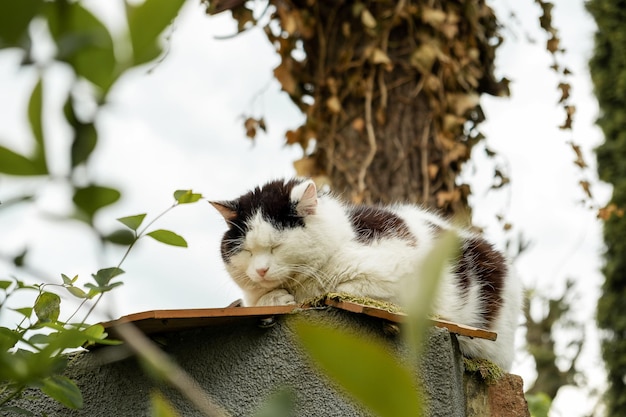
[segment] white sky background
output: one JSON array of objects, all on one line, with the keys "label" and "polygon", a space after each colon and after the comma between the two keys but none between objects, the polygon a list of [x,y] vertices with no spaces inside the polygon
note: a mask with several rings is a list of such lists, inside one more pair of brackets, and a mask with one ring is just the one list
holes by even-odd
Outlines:
[{"label": "white sky background", "polygon": [[[279,61],[262,33],[255,29],[227,41],[213,38],[234,33],[235,27],[229,14],[208,18],[195,0],[187,4],[177,20],[169,42],[167,57],[148,74],[145,67],[128,74],[114,87],[109,104],[98,121],[99,144],[90,166],[89,179],[121,189],[122,201],[98,214],[97,223],[112,230],[118,217],[148,212],[148,221],[172,204],[172,191],[191,188],[211,199],[229,199],[268,179],[293,175],[292,162],[302,156],[300,150],[283,147],[283,132],[300,124],[302,117],[280,89],[271,72]],[[564,111],[558,107],[557,76],[548,68],[553,61],[544,48],[545,34],[538,30],[539,9],[532,1],[498,2],[498,14],[504,22],[512,9],[522,23],[505,30],[506,44],[499,49],[497,72],[512,80],[510,99],[483,97],[482,104],[488,120],[481,126],[490,148],[499,152],[509,170],[513,185],[501,192],[486,193],[492,182],[493,162],[484,157],[484,144],[475,148],[472,161],[466,168],[465,177],[473,186],[474,220],[500,248],[506,239],[494,217],[502,212],[514,226],[513,235],[521,231],[533,244],[515,265],[524,282],[554,296],[562,292],[566,278],[575,278],[580,296],[575,307],[575,318],[587,324],[587,343],[579,364],[588,374],[592,386],[602,388],[604,378],[593,320],[601,282],[602,229],[593,212],[580,204],[583,194],[577,182],[584,177],[573,163],[575,156],[566,142],[572,140],[584,148],[593,181],[595,167],[591,150],[603,140],[600,131],[593,124],[598,112],[586,66],[592,52],[594,24],[580,0],[557,0],[553,16],[567,54],[561,59],[572,71],[572,102],[577,108],[573,132],[562,132],[556,127],[564,121]],[[223,307],[241,296],[228,277],[219,257],[219,241],[225,228],[223,220],[205,201],[177,208],[154,226],[173,230],[188,239],[189,249],[180,249],[147,240],[137,245],[124,265],[123,285],[108,296],[95,320],[155,309]],[[53,221],[41,213],[65,213],[70,192],[57,183],[47,183],[35,207],[0,208],[0,254],[16,254],[27,245],[31,250],[28,260],[52,279],[79,274],[83,282],[99,268],[116,265],[124,252],[118,248],[102,252],[81,224]],[[0,53],[0,144],[27,153],[30,135],[24,112],[35,78],[33,72],[17,71],[18,55],[10,51]],[[554,416],[581,416],[589,413],[594,402],[578,389],[563,389],[556,401]],[[58,153],[51,158],[52,169],[63,170],[69,141],[66,128],[51,116],[45,122]],[[253,144],[246,138],[241,113],[265,117],[269,133],[259,135]],[[67,84],[67,75],[61,67],[46,79],[47,105],[59,106],[58,92]],[[42,184],[0,176],[0,201]],[[513,371],[528,381],[534,380],[533,364],[521,353]],[[609,187],[598,185],[593,189],[600,204],[608,199]],[[115,27],[116,11],[107,1],[105,18]],[[0,263],[0,279],[15,271]],[[525,41],[526,31],[538,41],[534,46]],[[96,11],[102,9],[103,2],[90,1]],[[565,350],[567,332],[560,343]]]}]

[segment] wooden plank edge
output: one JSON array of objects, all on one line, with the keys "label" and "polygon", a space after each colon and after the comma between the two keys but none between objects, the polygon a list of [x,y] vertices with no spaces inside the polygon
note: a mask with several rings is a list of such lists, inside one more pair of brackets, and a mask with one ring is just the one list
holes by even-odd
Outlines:
[{"label": "wooden plank edge", "polygon": [[[326,305],[355,313],[363,314],[374,317],[383,319],[397,323],[401,323],[406,321],[406,313],[397,312],[397,313],[374,307],[335,299],[328,298],[324,301]],[[494,341],[497,339],[497,333],[489,330],[483,329],[439,319],[429,319],[434,326],[448,329],[451,333],[474,338],[479,338]]]}]

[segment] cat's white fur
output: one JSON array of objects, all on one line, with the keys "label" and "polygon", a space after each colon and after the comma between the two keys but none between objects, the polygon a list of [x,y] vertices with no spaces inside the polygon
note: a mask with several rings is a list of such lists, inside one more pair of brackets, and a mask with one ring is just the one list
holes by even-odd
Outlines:
[{"label": "cat's white fur", "polygon": [[[250,219],[241,251],[231,255],[226,265],[227,270],[243,291],[245,304],[251,306],[296,304],[311,297],[329,292],[345,292],[400,303],[403,280],[419,280],[422,262],[432,246],[435,236],[432,225],[451,230],[451,225],[436,215],[412,205],[399,205],[387,208],[402,218],[417,241],[412,243],[400,237],[374,240],[367,244],[357,241],[344,203],[329,195],[318,195],[314,182],[307,180],[295,186],[291,192],[291,200],[297,204],[297,210],[304,218],[305,227],[300,227],[278,230],[258,213]],[[502,304],[489,328],[498,334],[497,342],[459,337],[462,352],[469,357],[487,358],[506,370],[510,369],[514,354],[514,337],[521,307],[522,291],[519,281],[511,276],[506,276],[501,294]],[[473,284],[467,289],[460,288],[451,266],[442,278],[433,305],[433,315],[462,324],[481,323],[483,306],[479,297],[479,287]],[[469,236],[468,232],[458,231],[463,236]]]}]

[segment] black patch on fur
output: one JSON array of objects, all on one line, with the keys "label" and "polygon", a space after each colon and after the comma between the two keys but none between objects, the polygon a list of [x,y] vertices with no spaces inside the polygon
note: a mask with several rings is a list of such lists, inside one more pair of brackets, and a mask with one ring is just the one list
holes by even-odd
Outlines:
[{"label": "black patch on fur", "polygon": [[248,230],[247,222],[260,211],[263,218],[279,230],[290,228],[304,227],[304,219],[296,213],[296,204],[290,200],[290,195],[293,188],[302,182],[297,180],[291,180],[285,183],[281,180],[275,180],[255,189],[228,203],[236,213],[236,217],[229,222],[229,229],[224,235],[221,245],[222,259],[227,262],[231,255],[241,250],[241,245]]},{"label": "black patch on fur", "polygon": [[364,244],[368,244],[374,241],[386,238],[397,238],[407,240],[412,244],[416,244],[416,238],[410,231],[404,220],[392,212],[379,207],[363,206],[354,206],[348,209],[349,220],[356,235],[356,240]]},{"label": "black patch on fur", "polygon": [[489,243],[481,238],[477,237],[466,240],[463,246],[461,255],[455,267],[454,272],[458,279],[458,284],[459,288],[467,292],[472,283],[477,284],[480,288],[479,296],[483,304],[483,309],[482,316],[486,324],[491,324],[502,305],[502,291],[504,284],[504,280],[508,272],[508,268],[504,256]]}]

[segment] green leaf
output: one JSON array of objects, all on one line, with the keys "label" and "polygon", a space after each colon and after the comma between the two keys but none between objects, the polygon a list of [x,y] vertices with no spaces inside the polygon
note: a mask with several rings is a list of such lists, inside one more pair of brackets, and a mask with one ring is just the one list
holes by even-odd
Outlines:
[{"label": "green leaf", "polygon": [[31,128],[37,145],[35,153],[31,161],[39,171],[47,172],[46,154],[45,149],[43,126],[42,120],[43,106],[43,79],[40,78],[34,88],[28,105],[28,116]]},{"label": "green leaf", "polygon": [[547,394],[542,392],[535,394],[525,394],[528,405],[529,410],[532,417],[548,417],[552,402],[550,398]]},{"label": "green leaf", "polygon": [[22,307],[24,308],[19,308],[11,309],[14,311],[19,313],[28,319],[31,317],[33,311],[33,307]]},{"label": "green leaf", "polygon": [[137,66],[150,61],[161,55],[162,50],[159,45],[160,35],[171,23],[178,13],[180,8],[184,4],[184,0],[147,0],[136,7],[126,2],[127,9],[128,24],[133,52],[133,65]]},{"label": "green leaf", "polygon": [[66,287],[68,291],[69,292],[74,296],[82,299],[89,298],[89,295],[86,293],[81,289],[77,287],[71,286],[67,287]]},{"label": "green leaf", "polygon": [[78,279],[78,275],[71,279],[66,275],[65,274],[61,274],[63,281],[64,284],[67,285],[71,285]]},{"label": "green leaf", "polygon": [[32,92],[28,106],[28,116],[32,132],[39,148],[42,149],[44,144],[42,120],[43,98],[43,91],[42,78],[39,79]]},{"label": "green leaf", "polygon": [[434,243],[426,256],[420,272],[420,280],[407,280],[402,292],[404,297],[403,302],[404,309],[407,314],[406,324],[403,330],[404,335],[408,345],[413,351],[413,356],[417,358],[423,344],[422,342],[428,326],[427,319],[430,315],[432,310],[432,302],[435,298],[442,275],[446,270],[451,260],[455,258],[459,249],[459,242],[457,234],[453,231],[445,231]]},{"label": "green leaf", "polygon": [[116,69],[117,65],[113,48],[113,41],[110,33],[101,21],[78,2],[52,2],[47,5],[47,14],[50,31],[56,43],[58,52],[58,58],[70,64],[78,76],[83,77],[102,89],[103,94],[107,92],[117,77]]},{"label": "green leaf", "polygon": [[[28,35],[27,30],[30,22],[38,15],[44,0],[30,0],[8,1],[0,1],[0,48],[4,48],[10,46],[19,46]],[[25,50],[28,44],[22,44]]]},{"label": "green leaf", "polygon": [[292,417],[294,414],[294,409],[296,396],[293,390],[294,389],[286,388],[274,393],[265,401],[263,403],[260,409],[254,413],[253,417]]},{"label": "green leaf", "polygon": [[93,123],[87,123],[85,124],[78,122],[73,125],[74,131],[74,139],[71,148],[71,161],[72,167],[75,167],[82,163],[86,162],[94,150],[97,144],[97,132]]},{"label": "green leaf", "polygon": [[59,375],[54,375],[43,380],[43,386],[41,387],[41,391],[50,397],[67,407],[73,409],[79,409],[83,407],[83,400],[81,392],[75,383],[67,377]]},{"label": "green leaf", "polygon": [[77,188],[74,193],[73,200],[76,205],[83,213],[87,215],[90,223],[91,223],[96,212],[102,208],[118,201],[121,195],[119,191],[111,188],[94,185],[92,185],[82,188]]},{"label": "green leaf", "polygon": [[15,266],[20,267],[24,266],[25,259],[28,251],[26,250],[28,249],[24,249],[22,252],[13,258],[13,262]]},{"label": "green leaf", "polygon": [[107,241],[115,244],[127,246],[131,244],[136,240],[136,236],[130,231],[125,229],[119,229],[103,237]]},{"label": "green leaf", "polygon": [[151,393],[151,417],[180,417],[180,415],[175,409],[169,402],[159,391],[153,390]]},{"label": "green leaf", "polygon": [[51,336],[47,334],[38,333],[29,338],[29,342],[32,344],[47,344],[50,342]]},{"label": "green leaf", "polygon": [[0,410],[6,413],[14,413],[12,414],[5,414],[8,415],[16,415],[31,416],[35,416],[36,414],[26,409],[16,406],[1,406]]},{"label": "green leaf", "polygon": [[40,166],[35,162],[26,157],[0,145],[0,173],[12,175],[26,176],[43,175],[47,174],[47,168]]},{"label": "green leaf", "polygon": [[107,292],[115,288],[115,287],[123,285],[123,282],[116,282],[109,284],[96,286],[90,283],[85,283],[85,287],[90,289],[89,293],[88,294],[88,298],[92,298],[96,295],[100,293]]},{"label": "green leaf", "polygon": [[332,327],[315,324],[301,320],[295,320],[295,329],[298,339],[317,366],[341,386],[351,396],[379,416],[384,417],[418,416],[422,414],[422,398],[413,374],[409,367],[404,366],[390,352],[390,348],[380,340],[361,337]]},{"label": "green leaf", "polygon": [[143,221],[146,216],[146,214],[140,214],[136,215],[119,218],[116,220],[120,222],[131,229],[131,230],[135,231],[139,228]]},{"label": "green leaf", "polygon": [[21,339],[20,333],[5,327],[0,327],[0,352],[5,352],[14,347],[17,342]]},{"label": "green leaf", "polygon": [[89,339],[93,340],[97,340],[101,339],[107,335],[103,326],[99,324],[97,324],[90,326],[84,330],[84,332],[88,337]]},{"label": "green leaf", "polygon": [[53,293],[47,292],[42,292],[37,298],[35,302],[34,309],[36,315],[41,322],[56,322],[60,313],[60,304],[61,300],[59,296]]},{"label": "green leaf", "polygon": [[97,273],[92,275],[95,280],[100,286],[104,286],[109,284],[110,280],[124,273],[122,269],[115,267],[100,269]]},{"label": "green leaf", "polygon": [[5,290],[9,288],[13,283],[13,281],[6,281],[2,280],[1,282],[0,280],[0,289]]},{"label": "green leaf", "polygon": [[196,202],[202,198],[202,194],[193,193],[192,190],[178,190],[174,192],[174,197],[179,204],[187,204]]},{"label": "green leaf", "polygon": [[188,247],[187,243],[184,238],[169,230],[159,229],[146,234],[149,236],[158,241],[169,245],[183,247]]}]

